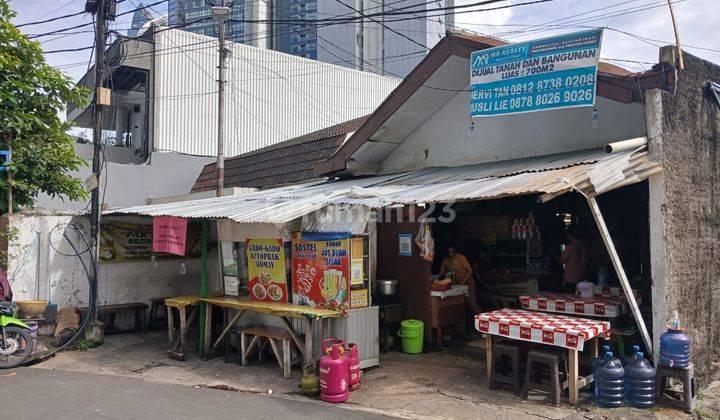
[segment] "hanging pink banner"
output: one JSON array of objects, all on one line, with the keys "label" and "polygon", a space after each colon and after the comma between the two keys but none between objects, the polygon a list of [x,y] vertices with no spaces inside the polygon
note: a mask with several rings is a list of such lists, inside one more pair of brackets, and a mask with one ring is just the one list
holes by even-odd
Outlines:
[{"label": "hanging pink banner", "polygon": [[183,218],[166,216],[159,216],[153,218],[153,252],[162,252],[179,255],[185,255],[186,238],[187,228],[187,219]]}]

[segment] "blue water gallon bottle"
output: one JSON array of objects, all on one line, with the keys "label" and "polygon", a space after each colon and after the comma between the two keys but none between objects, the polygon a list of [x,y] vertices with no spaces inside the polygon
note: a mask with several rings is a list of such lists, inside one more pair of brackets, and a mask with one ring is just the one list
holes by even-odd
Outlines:
[{"label": "blue water gallon bottle", "polygon": [[599,357],[592,358],[592,367],[593,373],[605,360],[605,354],[611,351],[610,345],[608,344],[603,344],[601,348],[601,353],[600,351],[601,356]]},{"label": "blue water gallon bottle", "polygon": [[595,392],[595,401],[598,406],[605,408],[616,408],[622,406],[624,399],[625,377],[625,372],[620,361],[613,357],[612,351],[605,354],[604,362],[597,367],[594,372],[594,377],[596,385]]},{"label": "blue water gallon bottle", "polygon": [[655,382],[656,372],[655,368],[651,366],[650,362],[645,358],[643,353],[638,351],[633,362],[629,364],[625,367],[625,397],[626,401],[630,406],[643,409],[652,407],[655,402],[656,391]]},{"label": "blue water gallon bottle", "polygon": [[633,345],[632,348],[632,354],[628,356],[623,356],[622,359],[622,364],[625,369],[629,364],[630,364],[635,362],[637,357],[637,353],[640,352],[640,347],[637,345]]},{"label": "blue water gallon bottle", "polygon": [[682,368],[688,366],[690,362],[690,349],[691,341],[689,337],[685,334],[684,329],[680,325],[679,317],[677,311],[674,311],[671,326],[660,338],[660,345],[659,364],[671,367],[678,367]]}]

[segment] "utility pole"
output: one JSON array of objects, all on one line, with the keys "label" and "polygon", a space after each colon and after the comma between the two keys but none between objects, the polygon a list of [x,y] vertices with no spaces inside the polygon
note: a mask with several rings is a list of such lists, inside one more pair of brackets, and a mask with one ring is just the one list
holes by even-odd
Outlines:
[{"label": "utility pole", "polygon": [[101,159],[102,125],[103,109],[107,93],[103,89],[104,76],[103,72],[104,62],[106,30],[106,9],[108,1],[112,2],[115,0],[98,0],[93,2],[95,7],[88,6],[91,2],[86,3],[86,9],[94,13],[96,18],[95,39],[95,67],[93,113],[93,151],[92,174],[97,180],[97,186],[91,191],[91,235],[93,247],[92,251],[94,268],[90,294],[89,311],[88,315],[92,321],[92,325],[97,324],[97,308],[98,286],[100,230],[101,209],[100,196]]},{"label": "utility pole", "polygon": [[212,6],[212,12],[213,20],[219,23],[219,53],[218,76],[218,110],[217,155],[217,191],[216,195],[219,197],[224,195],[224,126],[225,112],[224,108],[225,66],[226,53],[225,44],[225,22],[229,19],[230,13],[230,7],[224,6],[224,1],[222,6]]}]

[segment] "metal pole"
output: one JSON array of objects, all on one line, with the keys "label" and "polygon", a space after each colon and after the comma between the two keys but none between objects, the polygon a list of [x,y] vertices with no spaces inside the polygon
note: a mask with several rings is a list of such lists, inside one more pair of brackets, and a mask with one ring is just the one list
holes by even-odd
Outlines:
[{"label": "metal pole", "polygon": [[[93,152],[92,171],[99,183],[101,175],[101,152],[102,130],[103,105],[99,104],[99,92],[103,85],[104,77],[103,73],[105,45],[105,9],[107,4],[105,0],[99,0],[96,16],[96,34],[95,69],[93,119]],[[91,192],[91,237],[93,241],[93,261],[94,267],[89,306],[89,314],[94,325],[97,321],[97,307],[99,259],[99,242],[101,213],[100,188],[96,187]]]},{"label": "metal pole", "polygon": [[669,8],[676,42],[676,46],[678,57],[678,69],[683,71],[684,67],[684,62],[683,53],[681,47],[679,32],[676,21],[672,0],[667,0]]},{"label": "metal pole", "polygon": [[631,309],[633,315],[639,328],[647,353],[651,357],[653,349],[649,334],[643,319],[638,305],[624,270],[622,264],[604,220],[604,218],[596,201],[595,197],[586,196],[589,206],[597,225],[621,284]]},{"label": "metal pole", "polygon": [[218,77],[218,110],[217,155],[217,197],[224,196],[224,125],[225,113],[224,104],[225,70],[225,60],[226,56],[225,43],[225,23],[229,16],[229,7],[212,7],[213,15],[213,19],[217,21],[219,26],[219,54]]},{"label": "metal pole", "polygon": [[[208,291],[208,280],[207,275],[208,271],[207,258],[209,235],[209,222],[206,220],[202,220],[201,249],[201,262],[200,285],[199,293],[201,298],[207,297]],[[206,305],[205,301],[200,303],[199,322],[199,354],[205,356],[205,335]]]}]

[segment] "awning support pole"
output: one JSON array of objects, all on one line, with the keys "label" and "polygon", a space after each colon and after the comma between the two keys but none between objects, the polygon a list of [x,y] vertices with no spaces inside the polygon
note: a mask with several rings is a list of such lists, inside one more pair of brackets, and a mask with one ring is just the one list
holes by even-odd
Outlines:
[{"label": "awning support pole", "polygon": [[586,196],[591,212],[599,229],[602,238],[608,252],[629,304],[633,315],[639,328],[648,357],[652,360],[652,343],[635,297],[633,293],[620,259],[608,230],[602,214],[595,197],[591,196]]},{"label": "awning support pole", "polygon": [[[208,284],[207,279],[208,268],[207,265],[207,259],[209,236],[209,222],[206,220],[202,220],[201,249],[201,262],[200,285],[200,297],[203,298],[207,297]],[[206,302],[200,302],[199,339],[199,355],[205,355],[205,329],[206,307]]]}]

